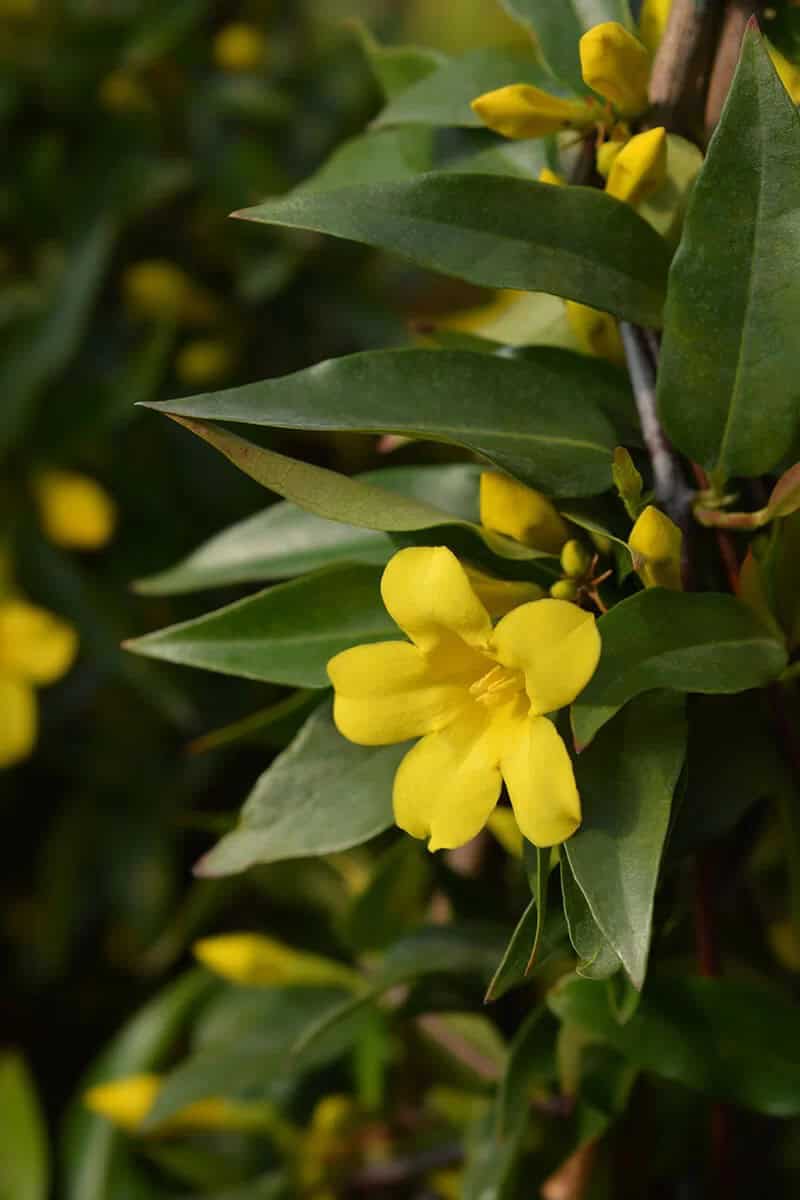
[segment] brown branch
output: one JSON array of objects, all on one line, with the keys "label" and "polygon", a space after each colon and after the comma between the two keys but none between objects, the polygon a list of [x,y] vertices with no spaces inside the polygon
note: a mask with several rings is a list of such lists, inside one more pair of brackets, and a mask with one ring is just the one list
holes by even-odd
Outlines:
[{"label": "brown branch", "polygon": [[753,12],[754,0],[729,0],[724,16],[722,28],[714,60],[706,102],[705,115],[705,127],[706,139],[710,138],[719,120],[738,63],[742,39],[749,19]]},{"label": "brown branch", "polygon": [[[683,109],[688,101],[693,101],[702,85],[704,49],[721,9],[722,0],[673,0],[667,26],[656,55],[650,79],[649,98],[653,111],[651,123],[673,127],[678,109]],[[693,74],[696,82],[691,84]]]}]

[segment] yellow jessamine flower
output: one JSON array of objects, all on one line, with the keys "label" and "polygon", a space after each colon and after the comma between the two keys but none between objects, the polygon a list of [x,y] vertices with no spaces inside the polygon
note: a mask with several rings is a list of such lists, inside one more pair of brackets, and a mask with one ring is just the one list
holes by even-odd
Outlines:
[{"label": "yellow jessamine flower", "polygon": [[618,22],[611,21],[595,25],[580,38],[579,47],[582,76],[588,87],[611,102],[622,116],[637,116],[648,108],[648,84],[652,62],[650,54],[645,45]]},{"label": "yellow jessamine flower", "polygon": [[41,522],[46,535],[56,544],[69,549],[94,550],[103,547],[112,536],[116,522],[116,505],[103,487],[93,479],[78,472],[58,469],[47,469],[39,473],[33,483],[39,507]]},{"label": "yellow jessamine flower", "polygon": [[37,709],[34,689],[54,682],[68,671],[75,657],[78,641],[76,632],[70,625],[45,610],[20,599],[11,599],[0,603],[0,768],[11,766],[27,757],[35,745],[37,730]]},{"label": "yellow jessamine flower", "polygon": [[[227,1131],[272,1130],[276,1119],[269,1106],[263,1104],[238,1102],[221,1097],[210,1097],[189,1104],[155,1127],[157,1134],[198,1131]],[[163,1084],[162,1076],[152,1073],[140,1073],[93,1086],[83,1096],[84,1104],[92,1111],[106,1118],[118,1127],[130,1133],[136,1133],[151,1111]]]},{"label": "yellow jessamine flower", "polygon": [[334,719],[339,731],[350,740],[367,746],[421,739],[404,757],[394,777],[393,799],[396,824],[414,837],[429,839],[429,849],[455,848],[471,840],[486,824],[505,781],[518,826],[525,837],[541,847],[562,842],[576,830],[582,814],[569,754],[548,715],[573,702],[594,673],[600,653],[600,640],[594,617],[572,604],[547,598],[523,604],[504,616],[494,629],[463,568],[449,548],[411,547],[395,553],[384,571],[380,590],[388,612],[410,639],[355,647],[336,655],[327,666],[335,692]]},{"label": "yellow jessamine flower", "polygon": [[125,272],[122,279],[122,288],[125,301],[132,314],[138,317],[202,324],[213,320],[217,314],[217,308],[211,296],[201,287],[194,283],[181,267],[167,260],[154,259],[141,261],[130,266]]},{"label": "yellow jessamine flower", "polygon": [[526,84],[511,84],[484,94],[472,101],[471,108],[491,130],[511,139],[525,139],[542,137],[569,128],[588,128],[597,122],[599,111],[597,105],[589,98],[582,100],[571,100],[557,97],[535,86]]},{"label": "yellow jessamine flower", "polygon": [[218,32],[213,41],[213,53],[215,61],[219,67],[228,72],[246,72],[256,70],[265,63],[267,51],[267,42],[262,32],[254,26],[241,22],[235,22],[227,25]]},{"label": "yellow jessamine flower", "polygon": [[608,176],[605,190],[610,196],[636,207],[665,183],[667,171],[667,135],[664,127],[656,127],[631,138],[615,157]]},{"label": "yellow jessamine flower", "polygon": [[634,567],[647,588],[658,586],[674,590],[682,590],[681,565],[682,532],[663,512],[649,504],[637,519],[631,532],[628,543],[633,557]]},{"label": "yellow jessamine flower", "polygon": [[487,528],[510,537],[521,543],[550,554],[558,555],[569,536],[569,529],[550,500],[541,493],[507,476],[494,472],[483,472],[480,477],[480,522]]},{"label": "yellow jessamine flower", "polygon": [[359,976],[347,967],[329,959],[297,950],[276,940],[259,934],[235,933],[203,938],[193,945],[194,954],[202,964],[231,982],[247,986],[266,987],[284,985],[326,986],[337,985],[351,988],[360,982]]}]

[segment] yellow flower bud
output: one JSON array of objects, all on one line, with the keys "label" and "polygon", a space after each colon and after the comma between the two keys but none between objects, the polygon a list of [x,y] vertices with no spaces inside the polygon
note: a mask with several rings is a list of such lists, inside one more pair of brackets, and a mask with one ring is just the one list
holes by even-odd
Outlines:
[{"label": "yellow flower bud", "polygon": [[0,770],[22,761],[30,755],[35,744],[37,731],[37,711],[35,694],[32,685],[22,680],[0,674],[0,712],[2,716],[0,723]]},{"label": "yellow flower bud", "polygon": [[234,360],[234,355],[229,345],[221,341],[208,339],[192,341],[183,346],[176,356],[175,365],[175,372],[180,381],[188,386],[202,386],[214,384],[230,374]]},{"label": "yellow flower bud", "polygon": [[523,839],[512,810],[506,807],[497,807],[490,815],[487,822],[487,827],[506,852],[515,858],[521,859],[523,851]]},{"label": "yellow flower bud", "polygon": [[568,528],[549,499],[539,492],[499,473],[483,472],[480,478],[480,520],[485,527],[513,538],[524,544],[548,554],[558,554],[569,535]]},{"label": "yellow flower bud", "polygon": [[206,291],[194,284],[182,268],[166,260],[144,260],[131,266],[123,275],[122,286],[125,302],[133,315],[150,319],[184,321],[191,323],[203,323],[214,319],[217,314],[216,306]]},{"label": "yellow flower bud", "polygon": [[474,591],[493,619],[500,618],[521,604],[540,599],[545,595],[543,589],[536,584],[523,581],[507,581],[490,576],[471,566],[465,565],[464,569]]},{"label": "yellow flower bud", "polygon": [[73,627],[44,609],[18,598],[0,603],[0,677],[7,677],[40,687],[52,683],[65,674],[72,664],[77,651],[78,639]]},{"label": "yellow flower bud", "polygon": [[648,106],[648,85],[652,59],[645,46],[619,23],[611,21],[594,26],[580,38],[579,49],[583,79],[588,87],[613,103],[621,114],[635,116],[645,111]]},{"label": "yellow flower bud", "polygon": [[631,532],[628,543],[633,556],[634,566],[646,587],[660,586],[673,590],[682,590],[681,562],[682,532],[663,512],[649,504],[637,520]]},{"label": "yellow flower bud", "polygon": [[131,1133],[138,1129],[151,1109],[161,1086],[161,1077],[151,1073],[143,1073],[93,1086],[83,1095],[84,1102],[91,1111],[105,1117],[115,1125]]},{"label": "yellow flower bud", "polygon": [[649,51],[654,55],[663,37],[667,24],[673,0],[643,0],[639,21],[639,33],[642,41]]},{"label": "yellow flower bud", "polygon": [[616,319],[609,314],[573,301],[566,301],[566,313],[569,326],[581,349],[584,353],[603,358],[622,366],[625,361],[625,354]]},{"label": "yellow flower bud", "polygon": [[240,933],[204,938],[194,944],[193,950],[198,960],[211,970],[233,983],[249,986],[285,986],[289,985],[322,986],[337,985],[352,988],[360,983],[360,978],[354,971],[332,960],[299,951],[276,940],[258,934]]},{"label": "yellow flower bud", "polygon": [[768,43],[769,54],[776,71],[794,104],[800,104],[800,67],[786,58],[776,47]]},{"label": "yellow flower bud", "polygon": [[620,152],[623,148],[624,142],[614,140],[603,142],[597,149],[596,154],[596,167],[598,172],[602,178],[607,179],[615,161]]},{"label": "yellow flower bud", "polygon": [[578,595],[578,584],[572,579],[562,579],[553,583],[550,588],[550,594],[551,598],[570,602],[576,602]]},{"label": "yellow flower bud", "polygon": [[70,549],[93,550],[103,547],[112,536],[116,522],[116,508],[112,499],[101,485],[89,477],[74,471],[50,469],[41,472],[33,482],[45,534],[57,545]]},{"label": "yellow flower bud", "polygon": [[110,73],[100,84],[98,95],[101,106],[109,111],[121,113],[146,112],[152,108],[149,95],[132,72],[117,70]]},{"label": "yellow flower bud", "polygon": [[355,1105],[353,1100],[350,1096],[343,1094],[331,1094],[321,1098],[316,1104],[312,1113],[310,1125],[312,1132],[320,1134],[338,1133],[352,1121],[355,1111]]},{"label": "yellow flower bud", "polygon": [[254,26],[244,23],[231,23],[219,31],[213,41],[213,53],[216,64],[222,69],[229,72],[245,72],[257,70],[265,63],[267,51],[267,42],[262,32]]},{"label": "yellow flower bud", "polygon": [[591,565],[591,557],[583,543],[576,539],[572,539],[563,546],[560,558],[562,569],[567,577],[574,579],[579,579],[585,576]]},{"label": "yellow flower bud", "polygon": [[491,130],[509,138],[516,139],[535,138],[558,132],[567,128],[583,129],[592,125],[597,117],[596,107],[589,101],[578,101],[559,98],[531,85],[513,84],[484,94],[472,101],[471,108]]},{"label": "yellow flower bud", "polygon": [[[155,1126],[154,1132],[215,1131],[219,1130],[244,1132],[254,1130],[281,1132],[282,1123],[269,1105],[258,1103],[243,1103],[212,1096],[189,1104]],[[151,1111],[163,1083],[162,1077],[153,1073],[142,1073],[96,1085],[87,1090],[83,1098],[84,1104],[92,1111],[106,1118],[116,1126],[131,1133],[138,1132]]]},{"label": "yellow flower bud", "polygon": [[657,127],[635,136],[626,144],[614,161],[606,185],[606,192],[617,199],[635,206],[649,197],[665,183],[667,168],[667,138],[665,127]]},{"label": "yellow flower bud", "polygon": [[565,180],[558,174],[545,165],[541,170],[538,177],[538,182],[558,186],[565,186]]}]

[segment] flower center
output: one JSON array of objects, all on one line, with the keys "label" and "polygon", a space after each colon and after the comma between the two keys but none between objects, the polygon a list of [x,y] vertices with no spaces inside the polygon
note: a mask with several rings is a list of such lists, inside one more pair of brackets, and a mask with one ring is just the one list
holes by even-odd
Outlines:
[{"label": "flower center", "polygon": [[521,671],[507,668],[498,664],[491,668],[488,672],[473,683],[469,689],[470,694],[477,702],[489,707],[495,707],[508,701],[516,694],[524,689],[524,678]]}]

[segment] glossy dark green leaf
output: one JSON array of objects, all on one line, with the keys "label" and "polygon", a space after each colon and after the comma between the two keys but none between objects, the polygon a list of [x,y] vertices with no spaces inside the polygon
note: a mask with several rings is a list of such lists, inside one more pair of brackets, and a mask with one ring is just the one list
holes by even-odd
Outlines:
[{"label": "glossy dark green leaf", "polygon": [[493,975],[486,993],[485,1004],[497,1000],[513,988],[523,984],[539,966],[544,967],[553,954],[558,954],[564,949],[565,929],[560,913],[548,913],[548,886],[550,875],[550,849],[543,850],[525,842],[526,863],[532,895],[532,899],[522,914],[506,947],[502,958]]},{"label": "glossy dark green leaf", "polygon": [[483,122],[470,108],[471,101],[484,93],[512,83],[526,83],[546,87],[549,78],[533,54],[522,49],[489,47],[472,50],[461,57],[448,62],[392,99],[375,120],[375,126],[418,124],[437,126],[468,126],[483,127]]},{"label": "glossy dark green leaf", "polygon": [[147,657],[251,679],[302,687],[327,687],[326,664],[332,656],[342,650],[359,644],[390,639],[399,632],[381,602],[379,588],[381,572],[377,568],[357,564],[334,567],[276,586],[202,616],[126,642],[126,649]]},{"label": "glossy dark green leaf", "polygon": [[[138,582],[135,589],[145,594],[168,595],[233,584],[294,577],[329,565],[336,561],[384,565],[398,547],[386,533],[322,518],[287,501],[273,505],[217,534],[172,568]],[[437,466],[390,467],[361,474],[355,479],[418,500],[472,524],[478,520],[479,466],[467,463]]]},{"label": "glossy dark green leaf", "polygon": [[561,1020],[577,1024],[589,1034],[617,1050],[633,1064],[722,1101],[728,1101],[773,1116],[797,1116],[800,1112],[800,1035],[795,1004],[776,991],[751,981],[674,976],[649,980],[637,1011],[623,1024],[610,1008],[607,984],[574,978],[555,989],[547,996],[551,1008]]},{"label": "glossy dark green leaf", "polygon": [[391,799],[393,776],[408,745],[367,748],[346,741],[333,726],[330,705],[324,705],[311,716],[297,737],[260,778],[244,805],[239,825],[204,856],[196,868],[198,875],[211,876],[234,874],[253,865],[331,853],[363,843],[389,827],[393,820]]},{"label": "glossy dark green leaf", "polygon": [[659,407],[666,430],[679,449],[711,471],[721,483],[730,476],[756,476],[770,471],[800,442],[800,407],[797,384],[800,360],[796,331],[800,310],[796,266],[800,253],[800,178],[795,166],[800,156],[800,117],[773,68],[761,36],[752,28],[745,35],[741,60],[721,119],[690,201],[683,237],[671,271],[658,388]]},{"label": "glossy dark green leaf", "polygon": [[[229,390],[156,404],[152,408],[183,418],[318,430],[387,431],[462,445],[482,455],[530,485],[553,495],[589,495],[609,488],[615,429],[606,412],[627,411],[629,392],[624,376],[609,365],[556,347],[534,347],[521,359],[457,351],[400,350],[371,352],[334,359],[294,374]],[[358,510],[338,508],[338,518],[353,524],[369,521],[370,503],[363,503],[358,521]],[[316,511],[320,511],[322,500],[316,473],[304,505],[318,495]],[[301,473],[293,466],[285,482],[294,483]],[[336,499],[342,495],[341,478],[330,473],[336,481]],[[353,480],[348,491],[364,495]],[[394,498],[389,511],[402,512]],[[277,470],[270,485],[274,488],[281,476]],[[397,523],[392,528],[411,528]]]},{"label": "glossy dark green leaf", "polygon": [[637,989],[644,981],[651,940],[653,905],[674,792],[685,759],[687,734],[684,697],[670,692],[656,692],[641,697],[618,714],[576,761],[576,775],[583,808],[583,822],[577,833],[566,843],[565,850],[574,877],[601,932],[615,951]]},{"label": "glossy dark green leaf", "polygon": [[371,184],[413,177],[432,168],[433,146],[432,130],[405,127],[398,129],[386,129],[360,135],[341,143],[318,170],[295,189],[295,194],[308,193],[349,186],[356,183]]},{"label": "glossy dark green leaf", "polygon": [[670,254],[665,243],[630,207],[593,188],[560,187],[491,175],[446,173],[425,175],[411,181],[370,185],[272,200],[234,214],[240,218],[272,225],[313,230],[359,242],[401,255],[419,265],[487,287],[542,291],[578,301],[645,325],[660,326]]},{"label": "glossy dark green leaf", "polygon": [[567,856],[563,853],[560,864],[560,878],[565,916],[571,943],[578,957],[577,972],[580,976],[591,979],[608,979],[620,969],[620,960],[601,930],[590,910],[586,899],[576,881]]},{"label": "glossy dark green leaf", "polygon": [[0,1200],[47,1200],[48,1192],[49,1164],[47,1133],[34,1082],[22,1057],[15,1052],[4,1052],[0,1058],[0,1109],[3,1118],[0,1127]]},{"label": "glossy dark green leaf", "polygon": [[577,746],[586,746],[600,728],[629,700],[643,692],[658,688],[709,694],[737,693],[767,684],[781,673],[787,660],[784,647],[769,636],[750,611],[731,596],[714,593],[685,593],[656,588],[642,591],[614,606],[597,624],[602,640],[602,652],[597,671],[570,711]]},{"label": "glossy dark green leaf", "polygon": [[615,20],[630,29],[632,24],[628,0],[560,0],[556,3],[551,0],[499,0],[506,11],[533,31],[546,61],[555,75],[569,83],[578,91],[587,91],[582,79],[578,49],[578,43],[583,32],[596,24]]}]

